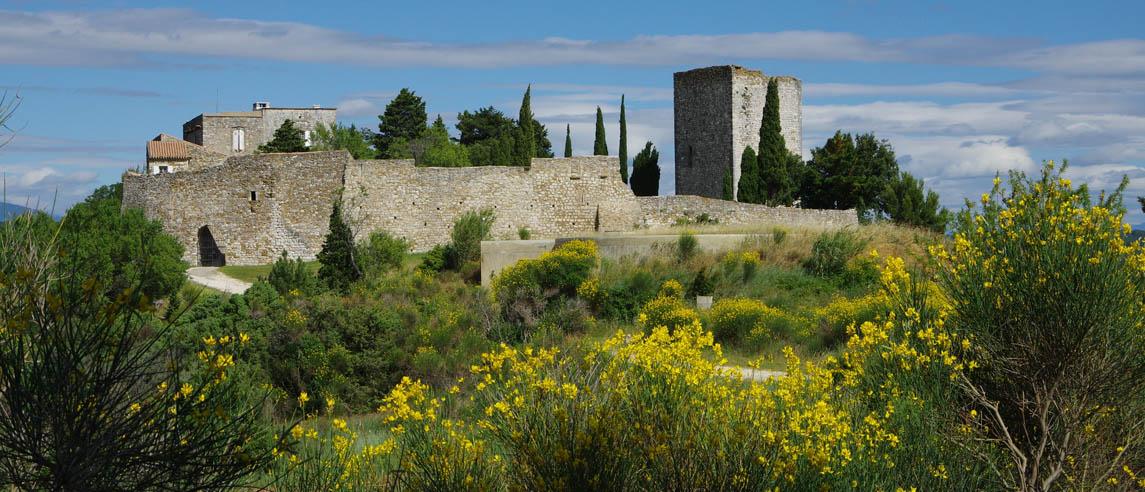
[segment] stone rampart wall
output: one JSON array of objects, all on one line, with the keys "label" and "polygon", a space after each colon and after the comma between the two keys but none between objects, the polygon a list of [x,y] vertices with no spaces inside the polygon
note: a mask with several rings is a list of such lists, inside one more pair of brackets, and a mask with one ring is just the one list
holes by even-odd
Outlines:
[{"label": "stone rampart wall", "polygon": [[677,219],[687,217],[694,218],[703,213],[707,213],[709,217],[717,219],[723,224],[744,224],[771,223],[797,226],[802,225],[839,227],[858,224],[856,210],[821,210],[790,207],[770,207],[763,205],[736,202],[693,196],[637,197],[642,215],[641,221],[643,225],[650,227],[665,227],[674,225]]},{"label": "stone rampart wall", "polygon": [[491,207],[496,217],[492,231],[493,238],[517,238],[519,229],[526,227],[534,238],[548,238],[571,234],[628,230],[639,222],[636,198],[620,180],[614,157],[588,156],[561,159],[533,159],[531,167],[489,167],[445,168],[415,167],[410,160],[387,161],[379,160],[352,161],[346,172],[347,202],[361,218],[364,230],[384,230],[410,240],[415,251],[423,251],[448,242],[454,221],[467,211]]},{"label": "stone rampart wall", "polygon": [[262,264],[273,262],[285,249],[291,257],[313,259],[320,248],[328,227],[329,216],[336,190],[342,187],[342,177],[349,154],[344,151],[291,154],[271,154],[230,158],[222,165],[194,171],[153,175],[125,174],[123,178],[124,192],[123,207],[141,208],[149,218],[161,220],[167,233],[175,237],[184,247],[184,259],[192,264],[199,264],[199,231],[205,226],[225,256],[227,264]]}]

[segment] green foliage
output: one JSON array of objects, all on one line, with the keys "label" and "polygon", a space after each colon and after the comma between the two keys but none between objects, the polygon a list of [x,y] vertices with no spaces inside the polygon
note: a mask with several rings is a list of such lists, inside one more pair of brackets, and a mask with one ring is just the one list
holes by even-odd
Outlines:
[{"label": "green foliage", "polygon": [[531,237],[531,233],[527,227],[522,226],[518,229],[518,233],[519,239],[524,240],[529,240]]},{"label": "green foliage", "polygon": [[372,276],[377,276],[381,274],[401,267],[404,256],[409,250],[411,246],[405,238],[395,237],[384,231],[374,231],[366,241],[358,246],[356,258],[364,274]]},{"label": "green foliage", "polygon": [[329,127],[322,123],[317,123],[315,133],[314,144],[309,150],[335,150],[344,149],[348,151],[354,159],[374,159],[377,155],[376,151],[370,147],[371,143],[363,133],[359,132],[353,123],[348,128],[345,124],[336,123]]},{"label": "green foliage", "polygon": [[518,119],[515,138],[516,144],[514,152],[514,165],[527,167],[531,165],[531,160],[536,154],[535,141],[533,131],[533,116],[530,105],[530,101],[531,83],[527,88],[522,100]]},{"label": "green foliage", "polygon": [[760,188],[757,155],[751,146],[747,146],[744,151],[741,157],[740,172],[740,176],[736,198],[738,202],[749,203],[762,203],[760,192]]},{"label": "green foliage", "polygon": [[[572,157],[571,127],[570,125],[566,125],[566,137],[563,157]],[[1145,205],[1142,206],[1145,207]]]},{"label": "green foliage", "polygon": [[466,167],[470,165],[468,150],[465,146],[456,143],[451,140],[446,127],[440,115],[426,131],[424,135],[408,146],[415,160],[415,165],[437,167]]},{"label": "green foliage", "polygon": [[418,265],[418,269],[423,271],[436,272],[442,271],[448,267],[449,257],[452,256],[447,245],[435,245],[435,246],[425,253],[420,264]]},{"label": "green foliage", "polygon": [[293,122],[287,118],[275,132],[272,140],[258,147],[258,153],[297,152],[305,152],[309,150],[305,143],[302,130],[294,127]]},{"label": "green foliage", "polygon": [[868,208],[877,207],[879,197],[890,183],[898,176],[899,170],[893,149],[886,140],[878,140],[871,132],[854,138],[850,135],[839,131],[821,147],[812,150],[812,160],[807,163],[807,170],[802,184],[801,193],[802,206],[806,208],[845,209],[857,208],[864,214]]},{"label": "green foliage", "polygon": [[731,165],[730,165],[725,168],[722,183],[721,199],[728,201],[734,201],[734,180]]},{"label": "green foliage", "polygon": [[453,258],[449,259],[449,268],[459,268],[467,262],[476,262],[480,260],[480,242],[489,239],[489,235],[495,220],[495,215],[492,208],[487,207],[477,210],[470,210],[463,213],[461,217],[456,220],[451,234],[452,242],[450,246]]},{"label": "green foliage", "polygon": [[849,260],[855,257],[865,246],[867,241],[850,229],[840,229],[832,233],[824,232],[816,239],[812,247],[811,256],[804,262],[803,267],[809,274],[821,277],[831,277],[843,274]]},{"label": "green foliage", "polygon": [[345,292],[350,284],[362,278],[362,272],[355,255],[355,244],[352,231],[342,215],[342,202],[339,198],[334,203],[329,222],[329,229],[317,258],[321,265],[318,274],[319,278],[325,282],[329,288]]},{"label": "green foliage", "polygon": [[513,156],[513,152],[515,141],[511,133],[507,133],[498,137],[482,140],[467,147],[471,164],[475,166],[502,166],[511,165]]},{"label": "green foliage", "polygon": [[938,232],[944,232],[950,217],[949,211],[944,208],[940,208],[938,194],[932,190],[926,192],[924,197],[924,181],[915,179],[912,175],[906,172],[902,173],[888,184],[881,196],[881,209],[897,224],[903,224],[926,228]]},{"label": "green foliage", "polygon": [[300,258],[291,261],[284,250],[281,256],[272,266],[265,281],[280,295],[287,295],[291,290],[296,290],[305,295],[317,293],[320,289],[318,280],[310,270]]},{"label": "green foliage", "polygon": [[658,163],[659,155],[658,151],[651,142],[646,142],[645,146],[635,157],[633,161],[633,171],[631,181],[631,186],[635,195],[640,196],[657,196],[659,190],[660,172],[660,168]]},{"label": "green foliage", "polygon": [[758,182],[760,191],[759,202],[771,205],[791,205],[796,188],[787,167],[789,156],[781,131],[780,115],[777,79],[773,77],[768,82],[760,132],[756,171],[759,175]]},{"label": "green foliage", "polygon": [[491,106],[479,109],[472,113],[467,110],[459,114],[456,126],[460,135],[459,142],[464,145],[469,146],[487,140],[494,139],[513,134],[516,124],[512,119],[507,117],[500,111]]},{"label": "green foliage", "polygon": [[[622,93],[622,98],[620,108],[619,130],[620,134],[619,149],[619,156],[620,174],[623,182],[629,184],[628,171],[626,115],[624,97]],[[655,193],[647,196],[653,196],[657,193]],[[659,173],[657,168],[657,178]],[[642,196],[638,192],[637,196]],[[635,166],[633,172],[635,175]]]},{"label": "green foliage", "polygon": [[692,258],[698,251],[698,240],[695,235],[690,232],[685,232],[678,237],[676,245],[676,256],[679,261],[684,262]]},{"label": "green foliage", "polygon": [[591,271],[599,260],[595,243],[588,241],[572,240],[536,259],[526,259],[503,269],[493,278],[492,285],[493,296],[500,307],[503,316],[510,321],[521,322],[530,327],[535,327],[551,302],[556,299],[569,299],[576,295],[578,287],[588,279]]},{"label": "green foliage", "polygon": [[[101,286],[101,295],[114,296],[133,284],[151,299],[162,299],[179,290],[185,280],[184,272],[188,266],[182,259],[183,248],[175,239],[164,233],[160,221],[148,220],[139,209],[121,210],[122,185],[118,183],[97,188],[88,198],[72,207],[59,226],[59,244],[68,255],[60,260],[59,266],[63,271],[89,279]],[[46,217],[36,219],[41,231],[48,229],[49,224],[42,222]]]},{"label": "green foliage", "polygon": [[1099,489],[1129,477],[1117,472],[1093,473],[1089,470],[1139,469],[1145,462],[1145,430],[1140,425],[1145,419],[1145,335],[1141,330],[1145,315],[1141,300],[1145,294],[1145,268],[1142,243],[1125,244],[1120,237],[1126,227],[1117,209],[1121,201],[1121,189],[1091,205],[1088,190],[1075,189],[1051,161],[1036,179],[1011,171],[1007,191],[998,178],[991,193],[983,195],[980,207],[967,206],[955,223],[953,248],[935,253],[942,264],[938,279],[950,303],[950,325],[974,338],[981,369],[969,372],[959,386],[962,394],[983,419],[969,437],[986,441],[989,448],[1006,453],[1004,470],[994,469],[1006,488],[1017,490],[1030,483],[1067,488]]},{"label": "green foliage", "polygon": [[251,406],[245,405],[230,361],[241,360],[243,348],[238,341],[226,346],[196,346],[202,357],[160,343],[173,328],[156,320],[151,299],[143,293],[149,272],[114,295],[102,295],[100,284],[85,275],[61,275],[57,260],[69,257],[58,237],[32,235],[34,216],[26,215],[3,224],[4,234],[0,236],[0,258],[19,275],[0,275],[0,388],[0,464],[0,483],[15,490],[225,490],[248,484],[252,473],[270,464],[275,432],[262,426]]},{"label": "green foliage", "polygon": [[712,278],[709,274],[707,268],[701,268],[695,275],[689,285],[687,292],[687,297],[692,298],[699,296],[711,296],[714,292],[715,284]]},{"label": "green foliage", "polygon": [[[553,157],[552,145],[548,138],[548,131],[543,125],[533,118],[530,111],[531,128],[522,127],[517,121],[507,117],[501,112],[490,106],[473,112],[465,111],[458,115],[457,129],[460,135],[459,142],[468,149],[470,163],[475,166],[504,165],[529,165],[525,160],[534,157]],[[532,132],[533,145],[532,154],[523,154],[517,147],[523,148],[526,142],[518,138],[519,133],[527,130]],[[524,155],[529,156],[523,160]]]},{"label": "green foliage", "polygon": [[786,237],[787,237],[788,231],[786,228],[780,227],[773,227],[771,230],[772,239],[774,244],[782,244]]},{"label": "green foliage", "polygon": [[608,155],[608,151],[602,112],[598,105],[596,115],[596,120],[594,146],[594,151],[593,155]]},{"label": "green foliage", "polygon": [[407,144],[415,140],[423,134],[426,130],[428,120],[425,108],[426,104],[421,98],[407,88],[403,88],[399,93],[386,107],[383,114],[378,116],[379,121],[378,132],[375,136],[374,146],[381,158],[401,158],[404,150],[399,143],[403,142]]}]

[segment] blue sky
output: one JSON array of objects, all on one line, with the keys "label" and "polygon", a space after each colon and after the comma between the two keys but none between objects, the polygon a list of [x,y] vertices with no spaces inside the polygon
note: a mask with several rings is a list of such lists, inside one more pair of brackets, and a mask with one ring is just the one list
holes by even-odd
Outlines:
[{"label": "blue sky", "polygon": [[[160,132],[181,136],[181,123],[205,111],[246,109],[256,100],[274,105],[339,107],[339,121],[376,128],[376,116],[399,89],[409,87],[425,98],[430,115],[440,114],[451,126],[458,112],[492,105],[514,117],[526,84],[533,84],[532,108],[560,153],[565,125],[571,125],[575,154],[590,154],[595,107],[604,109],[612,151],[616,153],[619,95],[627,94],[630,156],[651,140],[661,152],[662,192],[672,191],[672,72],[705,66],[730,63],[803,80],[804,92],[804,158],[837,130],[889,139],[903,168],[922,178],[953,208],[988,189],[995,172],[1015,169],[1035,173],[1043,160],[1071,159],[1070,177],[1098,189],[1115,187],[1123,174],[1131,178],[1129,197],[1145,193],[1145,1],[942,2],[869,0],[813,2],[324,2],[181,2],[0,0],[0,85],[23,100],[9,126],[19,131],[0,153],[9,202],[72,205],[100,185],[117,181],[123,170],[144,164],[145,142]],[[1131,204],[1128,222],[1145,223],[1145,216]]]}]

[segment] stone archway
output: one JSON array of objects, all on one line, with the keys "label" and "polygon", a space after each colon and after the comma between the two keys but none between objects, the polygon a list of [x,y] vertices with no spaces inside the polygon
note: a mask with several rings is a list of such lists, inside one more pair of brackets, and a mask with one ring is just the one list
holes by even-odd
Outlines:
[{"label": "stone archway", "polygon": [[225,256],[218,247],[216,242],[208,226],[204,225],[198,231],[198,239],[200,262],[200,266],[226,266]]}]

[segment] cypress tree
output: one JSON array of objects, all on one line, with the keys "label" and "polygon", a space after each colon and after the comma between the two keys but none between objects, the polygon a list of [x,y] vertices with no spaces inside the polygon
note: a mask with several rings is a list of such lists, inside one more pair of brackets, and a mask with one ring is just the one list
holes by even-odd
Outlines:
[{"label": "cypress tree", "polygon": [[598,105],[596,115],[596,131],[594,143],[594,155],[608,155],[608,153],[603,116],[600,108]]},{"label": "cypress tree", "polygon": [[777,78],[773,77],[768,82],[764,109],[761,123],[757,170],[760,193],[758,197],[759,203],[766,203],[772,205],[789,205],[792,201],[793,183],[786,167],[789,157],[781,131]]},{"label": "cypress tree", "polygon": [[536,153],[535,144],[533,123],[533,117],[530,106],[530,101],[531,83],[524,94],[517,123],[517,127],[516,144],[513,157],[515,165],[522,166],[529,166]]},{"label": "cypress tree", "polygon": [[619,155],[620,171],[621,177],[623,182],[628,183],[627,141],[625,109],[624,95],[622,93],[622,99],[620,109],[620,119],[619,123],[620,129]]},{"label": "cypress tree", "polygon": [[634,157],[633,164],[633,172],[631,180],[632,189],[635,195],[640,196],[654,196],[658,195],[660,175],[660,169],[658,163],[659,154],[651,142],[646,142],[645,147]]},{"label": "cypress tree", "polygon": [[730,201],[734,200],[734,191],[732,167],[730,163],[725,169],[722,185],[722,199],[725,200]]},{"label": "cypress tree", "polygon": [[325,238],[322,248],[316,257],[321,265],[318,272],[319,278],[326,282],[331,289],[346,291],[351,283],[360,279],[362,275],[354,257],[354,244],[352,232],[342,216],[342,202],[339,198],[334,204],[329,223],[329,231]]},{"label": "cypress tree", "polygon": [[564,157],[572,157],[571,129],[570,125],[566,125],[566,138],[564,150]]},{"label": "cypress tree", "polygon": [[738,185],[737,201],[747,203],[761,203],[758,196],[759,186],[758,165],[756,153],[751,146],[747,146],[744,151],[741,158],[740,177]]}]

